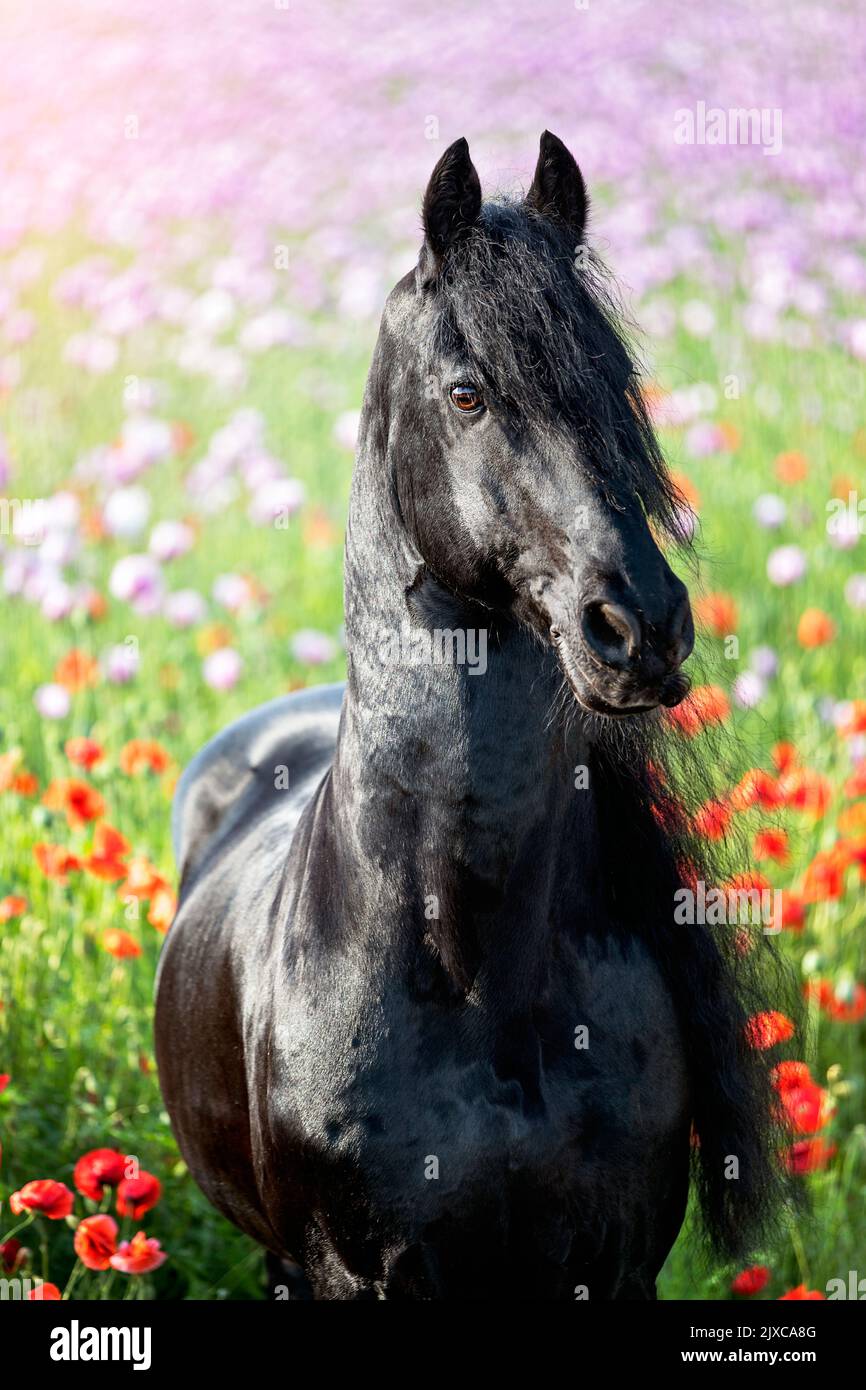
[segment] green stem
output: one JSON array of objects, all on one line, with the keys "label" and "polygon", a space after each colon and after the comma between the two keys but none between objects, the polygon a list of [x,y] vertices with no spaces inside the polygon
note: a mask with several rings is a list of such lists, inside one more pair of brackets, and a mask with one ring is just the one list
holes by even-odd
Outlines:
[{"label": "green stem", "polygon": [[24,1229],[32,1223],[35,1218],[35,1213],[30,1212],[24,1220],[14,1227],[0,1240],[0,1244],[4,1244],[13,1237],[20,1231]]},{"label": "green stem", "polygon": [[65,1301],[70,1299],[72,1289],[83,1271],[84,1266],[80,1259],[78,1259],[68,1279],[62,1295],[62,1300]]}]

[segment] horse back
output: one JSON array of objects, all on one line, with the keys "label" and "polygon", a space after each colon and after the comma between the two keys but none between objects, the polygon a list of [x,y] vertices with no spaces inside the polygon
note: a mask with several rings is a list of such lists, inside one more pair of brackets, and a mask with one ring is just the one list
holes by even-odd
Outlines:
[{"label": "horse back", "polygon": [[344,687],[341,683],[303,690],[272,700],[232,723],[205,746],[186,768],[179,782],[172,809],[172,841],[183,892],[229,841],[245,835],[259,819],[276,812],[291,835],[304,807],[333,759]]}]

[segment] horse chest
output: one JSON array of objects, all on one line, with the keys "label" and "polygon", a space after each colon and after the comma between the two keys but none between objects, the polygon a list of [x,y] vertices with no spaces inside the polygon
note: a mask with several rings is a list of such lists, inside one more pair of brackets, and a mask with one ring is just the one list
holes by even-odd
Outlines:
[{"label": "horse chest", "polygon": [[674,1170],[683,1173],[688,1153],[686,1070],[676,1020],[658,971],[639,952],[594,946],[564,962],[559,983],[535,1013],[503,1021],[479,1003],[451,1016],[393,994],[374,1009],[358,1010],[350,990],[305,1021],[291,1048],[293,1058],[319,1058],[317,1071],[293,1078],[305,1148],[315,1152],[330,1236],[336,1248],[355,1247],[360,1231],[376,1230],[381,1250],[457,1248],[481,1241],[504,1258],[534,1258],[565,1267],[575,1247],[600,1248],[670,1187]]}]

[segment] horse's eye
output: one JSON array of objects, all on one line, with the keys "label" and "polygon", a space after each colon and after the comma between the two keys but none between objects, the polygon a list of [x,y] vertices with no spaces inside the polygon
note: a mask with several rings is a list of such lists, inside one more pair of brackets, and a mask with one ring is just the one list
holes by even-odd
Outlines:
[{"label": "horse's eye", "polygon": [[457,409],[465,413],[479,412],[483,405],[483,400],[481,394],[474,386],[464,384],[451,387],[450,398]]}]

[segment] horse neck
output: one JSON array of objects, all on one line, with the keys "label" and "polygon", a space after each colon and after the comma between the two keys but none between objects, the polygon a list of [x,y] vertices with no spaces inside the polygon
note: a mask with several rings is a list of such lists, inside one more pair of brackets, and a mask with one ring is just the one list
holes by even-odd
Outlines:
[{"label": "horse neck", "polygon": [[[378,900],[370,931],[399,935],[407,930],[406,904],[412,923],[434,940],[447,971],[460,982],[472,978],[481,958],[504,947],[512,981],[523,957],[523,984],[529,988],[555,922],[601,899],[599,837],[593,791],[580,769],[589,765],[592,754],[580,721],[556,716],[562,683],[553,655],[522,631],[509,627],[488,643],[486,672],[473,674],[471,665],[391,663],[383,660],[383,636],[408,632],[411,618],[406,595],[418,581],[419,566],[388,488],[380,483],[385,471],[363,452],[356,468],[346,548],[347,689],[329,793],[341,854],[349,856],[358,872],[345,875],[347,881],[369,885],[374,870],[391,888]],[[440,627],[459,628],[460,620],[452,611]],[[362,924],[367,908],[359,903],[353,920]]]}]

